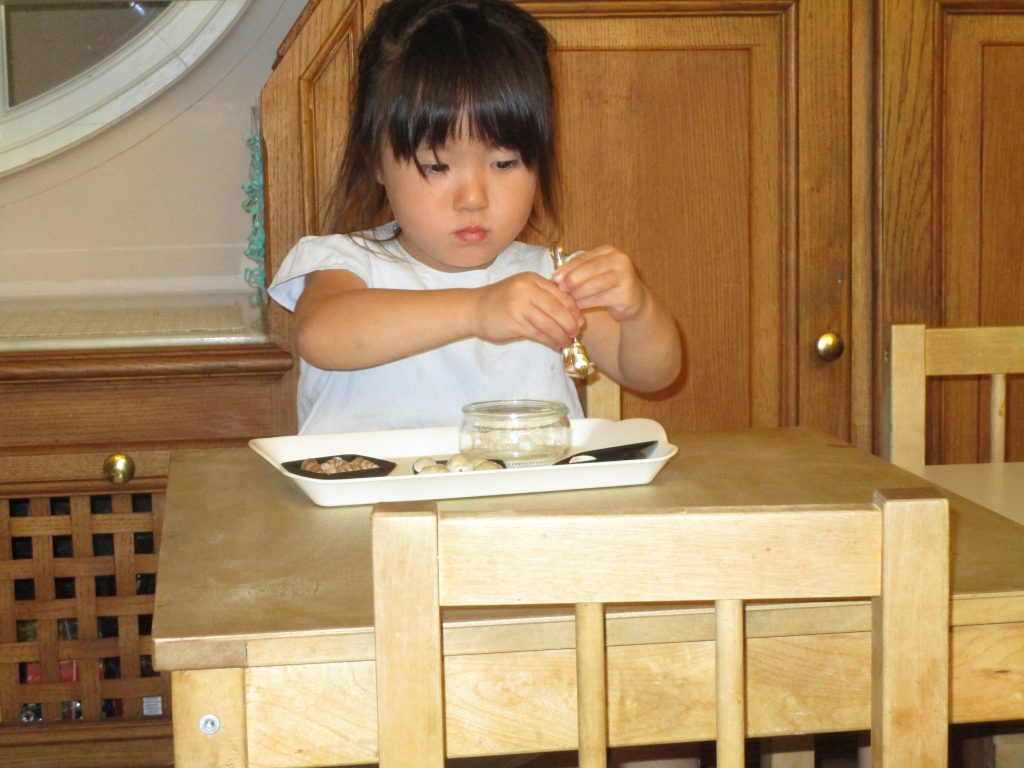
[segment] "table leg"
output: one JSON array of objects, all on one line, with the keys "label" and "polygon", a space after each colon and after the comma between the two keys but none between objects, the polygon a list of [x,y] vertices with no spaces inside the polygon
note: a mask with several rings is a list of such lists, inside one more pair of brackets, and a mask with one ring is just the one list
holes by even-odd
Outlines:
[{"label": "table leg", "polygon": [[814,768],[815,763],[814,740],[813,735],[792,736],[761,739],[761,745],[760,768]]},{"label": "table leg", "polygon": [[244,768],[247,764],[244,688],[244,669],[215,669],[173,672],[171,678],[175,766],[203,766],[207,768]]}]

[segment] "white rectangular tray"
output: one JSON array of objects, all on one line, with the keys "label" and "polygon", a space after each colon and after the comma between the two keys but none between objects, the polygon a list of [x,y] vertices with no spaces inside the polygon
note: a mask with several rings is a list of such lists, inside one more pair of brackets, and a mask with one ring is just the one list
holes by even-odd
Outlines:
[{"label": "white rectangular tray", "polygon": [[[322,506],[343,506],[382,502],[460,498],[645,484],[650,482],[677,451],[676,446],[669,444],[664,429],[654,420],[638,418],[619,421],[600,419],[572,419],[572,444],[569,453],[650,440],[659,441],[648,458],[618,461],[515,468],[469,472],[414,475],[410,466],[419,457],[445,459],[458,452],[458,427],[447,427],[320,435],[271,437],[251,440],[249,446],[298,486],[316,504]],[[295,475],[282,467],[283,462],[338,454],[358,454],[396,462],[396,468],[388,476],[339,480],[308,478]]]}]

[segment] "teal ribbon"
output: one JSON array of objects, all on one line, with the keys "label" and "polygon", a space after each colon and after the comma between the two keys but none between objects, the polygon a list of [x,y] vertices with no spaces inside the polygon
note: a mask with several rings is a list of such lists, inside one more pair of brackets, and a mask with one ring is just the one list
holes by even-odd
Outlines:
[{"label": "teal ribbon", "polygon": [[250,180],[242,186],[245,197],[242,208],[252,216],[252,227],[244,254],[254,265],[246,268],[243,273],[246,283],[254,289],[251,302],[254,306],[262,304],[265,300],[266,290],[266,236],[264,224],[264,176],[262,142],[261,137],[256,133],[248,133],[245,138],[250,154]]}]

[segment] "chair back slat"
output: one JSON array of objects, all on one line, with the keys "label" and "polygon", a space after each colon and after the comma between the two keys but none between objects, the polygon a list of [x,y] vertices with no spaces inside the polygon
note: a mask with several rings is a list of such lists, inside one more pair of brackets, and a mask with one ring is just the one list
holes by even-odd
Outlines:
[{"label": "chair back slat", "polygon": [[620,386],[606,375],[596,371],[587,381],[585,388],[585,395],[586,417],[591,418],[602,418],[616,421],[621,419],[621,391]]},{"label": "chair back slat", "polygon": [[744,638],[745,634],[744,609],[742,600],[727,599],[715,601],[716,681],[716,743],[717,763],[720,768],[744,768],[745,761],[746,709]]},{"label": "chair back slat", "polygon": [[605,768],[607,761],[607,678],[605,644],[604,606],[597,602],[575,604],[577,673],[578,729],[579,757],[580,768]]},{"label": "chair back slat", "polygon": [[1006,415],[1006,373],[997,373],[991,375],[990,396],[990,461],[994,463],[1001,463],[1005,462],[1006,449],[1005,444]]},{"label": "chair back slat", "polygon": [[1024,326],[995,326],[990,327],[942,328],[927,328],[925,332],[926,346],[926,375],[931,376],[986,375],[994,372],[1015,373],[1024,373]]},{"label": "chair back slat", "polygon": [[[794,506],[698,509],[606,515],[592,515],[557,512],[520,513],[500,518],[470,514],[444,515],[440,521],[440,560],[441,602],[446,605],[571,604],[577,602],[619,603],[653,601],[713,600],[727,597],[757,599],[868,595],[878,593],[879,575],[874,551],[881,537],[880,512],[873,504],[840,508]],[[813,551],[807,548],[807,541],[816,542]]]}]

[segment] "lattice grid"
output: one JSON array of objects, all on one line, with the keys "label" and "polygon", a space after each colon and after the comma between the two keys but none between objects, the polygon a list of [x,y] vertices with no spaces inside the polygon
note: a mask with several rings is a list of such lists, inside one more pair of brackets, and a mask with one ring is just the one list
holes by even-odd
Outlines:
[{"label": "lattice grid", "polygon": [[151,629],[164,493],[127,491],[0,498],[0,722],[3,726],[40,721],[122,719],[170,716],[169,679],[153,670]]}]

